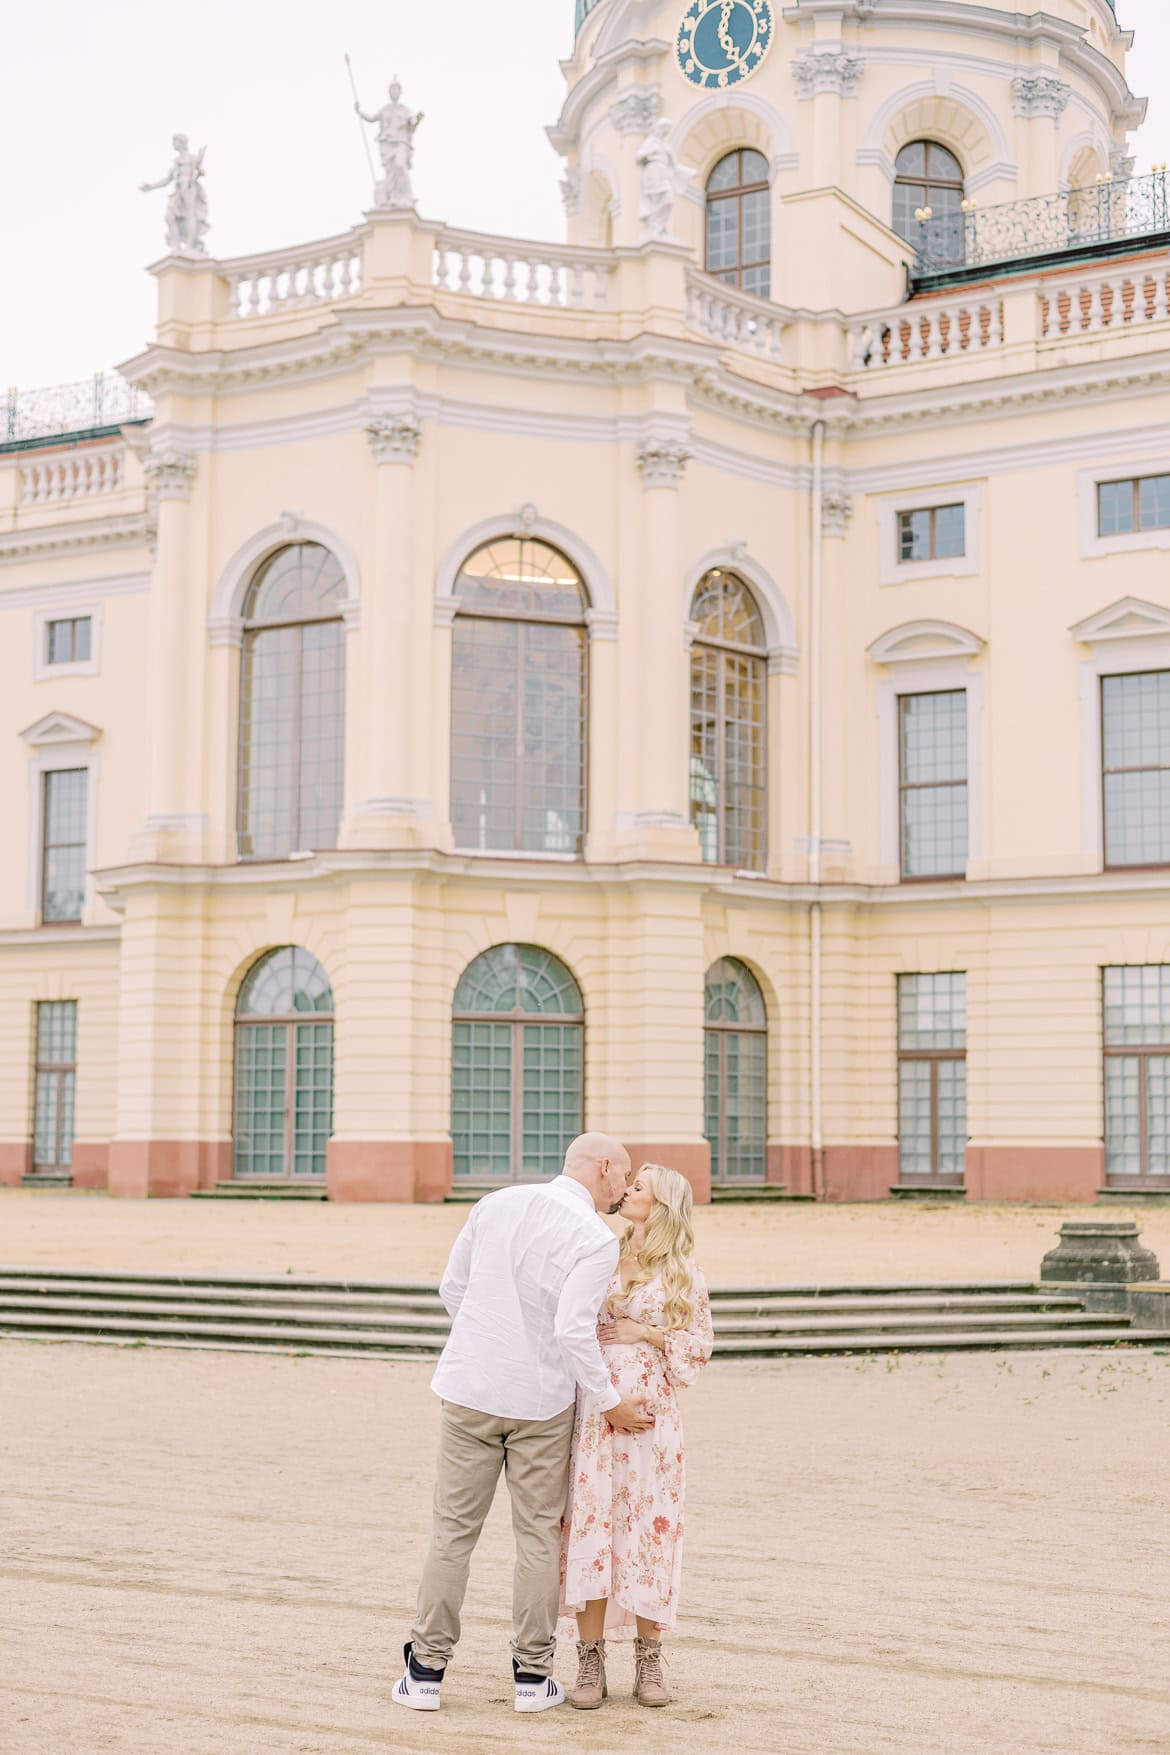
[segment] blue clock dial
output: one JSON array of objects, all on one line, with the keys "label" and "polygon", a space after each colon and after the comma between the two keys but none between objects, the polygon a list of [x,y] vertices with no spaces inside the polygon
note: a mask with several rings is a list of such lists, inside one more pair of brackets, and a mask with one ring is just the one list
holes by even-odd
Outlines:
[{"label": "blue clock dial", "polygon": [[678,64],[686,80],[703,89],[727,89],[750,78],[761,65],[771,45],[775,30],[772,0],[691,0],[679,29],[676,46]]}]

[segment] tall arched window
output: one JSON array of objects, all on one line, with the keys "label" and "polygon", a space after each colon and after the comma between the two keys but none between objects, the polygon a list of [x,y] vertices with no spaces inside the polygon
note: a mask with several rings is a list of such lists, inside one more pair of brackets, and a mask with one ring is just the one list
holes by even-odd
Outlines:
[{"label": "tall arched window", "polygon": [[759,984],[744,964],[733,958],[721,958],[707,973],[705,1001],[705,1131],[711,1148],[712,1180],[721,1183],[763,1183],[766,1179],[767,1106],[766,1101],[766,1010]]},{"label": "tall arched window", "polygon": [[763,870],[766,856],[766,698],[767,658],[763,622],[749,589],[735,576],[718,569],[707,574],[698,587],[690,614],[695,630],[691,664],[691,735],[690,778],[691,820],[698,829],[703,860],[749,870]]},{"label": "tall arched window", "polygon": [[327,1146],[332,1130],[333,1086],[333,994],[327,974],[314,957],[302,948],[285,947],[267,954],[256,963],[245,978],[237,1002],[235,1036],[234,1169],[236,1178],[273,1181],[325,1176]]},{"label": "tall arched window", "polygon": [[459,981],[454,1000],[451,1125],[456,1181],[496,1183],[555,1175],[560,1171],[567,1146],[583,1129],[583,1014],[581,994],[570,972],[552,954],[531,945],[500,945],[476,958]]},{"label": "tall arched window", "polygon": [[724,281],[767,299],[770,295],[771,214],[768,160],[753,149],[739,149],[725,156],[709,175],[706,192],[706,272]]},{"label": "tall arched window", "polygon": [[910,243],[918,244],[920,230],[915,212],[930,207],[933,217],[960,213],[964,195],[963,171],[958,159],[948,149],[933,141],[919,140],[907,144],[898,152],[895,164],[893,215],[893,230]]},{"label": "tall arched window", "polygon": [[507,537],[482,546],[463,565],[453,590],[457,601],[452,660],[451,804],[455,845],[461,848],[577,855],[583,850],[586,814],[585,778],[587,634],[585,587],[570,561],[542,541]]},{"label": "tall arched window", "polygon": [[245,601],[239,744],[238,846],[240,858],[280,859],[296,851],[335,848],[342,810],[345,704],[344,627],[340,611],[347,592],[342,568],[331,552],[319,544],[304,541],[281,548],[261,566]]}]

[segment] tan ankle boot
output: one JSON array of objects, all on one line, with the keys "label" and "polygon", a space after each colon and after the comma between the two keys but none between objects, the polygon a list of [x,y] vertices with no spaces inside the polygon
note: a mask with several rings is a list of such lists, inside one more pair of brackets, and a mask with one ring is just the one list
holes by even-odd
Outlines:
[{"label": "tan ankle boot", "polygon": [[672,1698],[664,1679],[661,1641],[637,1638],[635,1642],[635,1676],[633,1694],[639,1704],[646,1707],[663,1707],[670,1704]]},{"label": "tan ankle boot", "polygon": [[577,1645],[578,1661],[578,1674],[575,1686],[567,1690],[566,1698],[571,1706],[583,1710],[599,1709],[608,1694],[605,1665],[605,1640],[579,1641]]}]

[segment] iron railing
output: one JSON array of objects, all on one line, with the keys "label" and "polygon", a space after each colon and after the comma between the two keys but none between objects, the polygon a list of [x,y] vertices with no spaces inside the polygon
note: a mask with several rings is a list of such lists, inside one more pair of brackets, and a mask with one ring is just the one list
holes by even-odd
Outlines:
[{"label": "iron railing", "polygon": [[918,221],[916,277],[992,267],[1075,252],[1084,253],[1170,232],[1167,173],[1164,169],[1145,176],[1113,181],[1108,179],[1088,187],[981,209],[973,202],[964,202],[962,210],[930,214]]},{"label": "iron railing", "polygon": [[601,0],[576,0],[575,23],[575,34],[579,32],[585,20],[601,2]]},{"label": "iron railing", "polygon": [[27,390],[9,389],[4,403],[3,424],[0,428],[0,443],[14,444],[52,437],[63,437],[150,419],[154,409],[150,397],[115,373],[96,373],[92,378],[77,382]]}]

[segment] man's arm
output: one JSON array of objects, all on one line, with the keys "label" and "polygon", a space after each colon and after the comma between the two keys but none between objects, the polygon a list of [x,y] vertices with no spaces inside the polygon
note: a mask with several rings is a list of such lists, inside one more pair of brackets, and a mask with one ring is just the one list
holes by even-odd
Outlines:
[{"label": "man's arm", "polygon": [[473,1250],[474,1230],[478,1208],[474,1206],[452,1249],[439,1288],[439,1295],[450,1317],[454,1319],[463,1300],[468,1284]]},{"label": "man's arm", "polygon": [[571,1270],[562,1287],[555,1320],[555,1334],[581,1389],[595,1398],[602,1412],[616,1407],[622,1399],[612,1384],[597,1335],[598,1315],[618,1258],[618,1245],[615,1237],[612,1242],[600,1245]]}]

